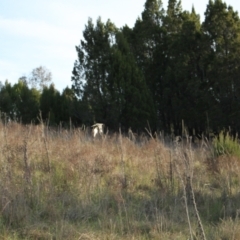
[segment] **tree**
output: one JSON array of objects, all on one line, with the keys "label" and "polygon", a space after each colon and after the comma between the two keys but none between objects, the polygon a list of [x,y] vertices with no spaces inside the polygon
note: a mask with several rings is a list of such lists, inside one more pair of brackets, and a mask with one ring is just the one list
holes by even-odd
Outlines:
[{"label": "tree", "polygon": [[4,85],[1,87],[0,92],[0,111],[3,112],[8,115],[11,119],[15,119],[14,112],[14,105],[12,99],[12,87],[11,83],[10,83],[6,80]]},{"label": "tree", "polygon": [[3,85],[3,84],[0,80],[0,91],[2,89]]},{"label": "tree", "polygon": [[127,128],[134,125],[138,129],[143,128],[146,121],[151,122],[151,127],[166,130],[180,135],[183,130],[181,125],[183,120],[193,134],[193,129],[200,133],[210,128],[217,130],[218,126],[222,128],[230,125],[240,129],[240,124],[237,120],[240,116],[240,87],[239,76],[240,70],[239,66],[240,60],[239,54],[240,50],[240,21],[237,13],[220,0],[210,0],[205,15],[205,20],[201,25],[199,16],[193,7],[191,12],[182,11],[181,1],[175,0],[169,0],[166,11],[162,8],[162,0],[146,0],[141,17],[137,19],[135,26],[131,29],[126,25],[119,30],[109,20],[105,25],[99,17],[95,26],[90,18],[84,32],[84,39],[76,48],[78,55],[78,59],[74,64],[72,80],[72,88],[79,99],[80,117],[86,121],[102,121],[112,128],[117,128],[120,122]]},{"label": "tree", "polygon": [[183,17],[182,13],[183,13],[182,9],[181,0],[168,0],[168,5],[166,13],[168,13],[167,14],[164,21],[164,25],[167,30],[168,35],[172,37],[174,34],[178,34],[183,22]]},{"label": "tree", "polygon": [[161,109],[161,105],[159,105],[159,90],[164,69],[164,32],[162,28],[163,21],[165,12],[162,6],[163,5],[161,0],[147,0],[144,6],[144,10],[141,15],[141,18],[138,18],[133,29],[131,29],[126,25],[122,30],[122,32],[127,41],[129,45],[129,51],[132,53],[139,70],[143,77],[151,97],[152,107],[151,127],[154,129],[162,127],[161,116],[162,112]]},{"label": "tree", "polygon": [[107,103],[108,90],[106,86],[107,82],[107,78],[109,74],[110,58],[110,50],[111,46],[114,42],[114,32],[118,30],[116,28],[109,19],[105,25],[101,20],[101,18],[98,18],[95,27],[91,19],[88,20],[88,23],[85,27],[83,34],[85,41],[81,41],[79,46],[75,47],[78,54],[78,60],[75,62],[73,71],[72,82],[73,82],[72,87],[77,96],[81,99],[84,104],[84,108],[88,113],[88,118],[91,122],[98,121],[104,121],[106,120],[108,101]]},{"label": "tree", "polygon": [[135,61],[133,53],[124,34],[119,30],[109,20],[105,25],[99,17],[95,27],[90,18],[84,32],[85,41],[81,41],[81,44],[76,48],[78,53],[78,60],[75,64],[72,78],[74,92],[81,98],[82,104],[82,116],[88,114],[88,119],[92,119],[92,121],[100,121],[106,123],[111,129],[118,129],[120,122],[125,129],[131,126],[137,129],[143,128],[147,124],[147,120],[152,121],[152,111],[153,107],[149,91],[144,78]]},{"label": "tree", "polygon": [[12,86],[11,84],[6,81],[5,84],[0,91],[0,110],[5,113],[11,118],[9,119],[21,121],[23,123],[28,123],[36,121],[39,110],[39,104],[40,92],[35,89],[29,89],[25,81],[23,81],[20,79],[17,83]]},{"label": "tree", "polygon": [[211,124],[222,128],[230,126],[239,129],[240,125],[238,120],[240,116],[239,108],[240,106],[240,81],[239,83],[240,71],[239,65],[240,63],[240,57],[238,53],[240,52],[240,22],[238,13],[234,11],[232,7],[227,5],[220,0],[214,0],[216,1],[209,0],[205,14],[205,20],[202,25],[205,36],[205,43],[208,47],[205,55],[206,73],[208,84],[208,89],[213,97],[214,101],[213,107],[211,108],[210,115]]},{"label": "tree", "polygon": [[79,121],[77,120],[75,115],[77,99],[73,90],[67,87],[66,87],[60,96],[60,105],[58,109],[59,114],[61,122],[62,122],[65,124],[69,124],[70,119],[76,123]]},{"label": "tree", "polygon": [[29,83],[30,87],[35,88],[42,90],[44,90],[42,89],[50,84],[51,84],[52,78],[52,74],[47,68],[43,66],[40,66],[32,70],[30,78],[28,80],[28,85]]},{"label": "tree", "polygon": [[39,106],[40,92],[37,90],[33,88],[34,89],[29,89],[28,86],[25,81],[19,80],[18,83],[14,84],[12,91],[13,91],[12,100],[14,102],[16,118],[25,124],[28,123],[32,122],[36,122],[39,111]]},{"label": "tree", "polygon": [[209,102],[214,99],[209,98],[209,94],[205,85],[205,78],[203,74],[203,57],[204,47],[202,43],[203,41],[203,34],[201,29],[200,18],[196,13],[193,7],[191,13],[186,11],[182,12],[182,24],[178,31],[173,36],[170,49],[171,57],[168,61],[168,68],[166,72],[165,79],[166,79],[164,93],[165,102],[169,109],[168,115],[174,127],[175,134],[181,134],[183,130],[182,127],[182,119],[185,123],[192,135],[193,130],[200,134],[206,129],[206,113],[208,109]]},{"label": "tree", "polygon": [[143,129],[147,124],[147,120],[152,125],[154,116],[153,104],[151,96],[142,73],[139,69],[137,65],[128,43],[126,39],[123,34],[120,32],[116,34],[116,44],[112,47],[111,70],[109,74],[108,83],[108,87],[110,95],[109,100],[110,109],[112,109],[111,113],[112,117],[110,118],[112,123],[115,122],[115,124],[120,123],[126,128],[132,127],[132,129],[138,130]]},{"label": "tree", "polygon": [[45,86],[42,91],[40,101],[40,108],[42,115],[43,120],[48,120],[51,125],[58,124],[61,122],[60,114],[61,104],[60,95],[59,91],[56,90],[53,84],[52,83],[49,87]]}]

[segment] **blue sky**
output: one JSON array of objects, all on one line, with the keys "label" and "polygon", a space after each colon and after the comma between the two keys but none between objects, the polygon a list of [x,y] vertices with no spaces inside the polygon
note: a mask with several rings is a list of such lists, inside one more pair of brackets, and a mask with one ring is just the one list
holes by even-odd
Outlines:
[{"label": "blue sky", "polygon": [[[53,81],[57,89],[60,91],[66,87],[71,85],[71,73],[74,62],[77,58],[75,47],[79,43],[82,38],[82,32],[89,17],[95,22],[99,15],[105,23],[109,18],[117,27],[121,27],[126,24],[132,28],[138,16],[140,16],[144,8],[145,0],[33,0],[0,0],[0,80],[3,84],[7,78],[10,83],[16,83],[21,76],[28,76],[33,69],[42,65],[52,72]],[[182,4],[183,10],[191,10],[193,4],[197,13],[201,15],[201,20],[203,20],[208,0],[182,0]],[[228,0],[224,2],[233,7],[235,11],[240,11],[240,1],[236,0]],[[164,8],[166,8],[168,0],[163,0]]]}]

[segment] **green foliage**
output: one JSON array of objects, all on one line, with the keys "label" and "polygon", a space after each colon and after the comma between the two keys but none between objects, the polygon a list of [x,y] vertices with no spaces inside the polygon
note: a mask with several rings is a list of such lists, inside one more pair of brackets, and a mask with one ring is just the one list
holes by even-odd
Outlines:
[{"label": "green foliage", "polygon": [[225,135],[222,131],[219,135],[219,137],[216,137],[213,141],[214,154],[217,156],[223,155],[227,154],[225,155],[235,156],[240,158],[240,145],[238,139],[231,136],[230,136],[228,132]]},{"label": "green foliage", "polygon": [[[176,134],[182,133],[180,122],[184,121],[191,131],[201,134],[209,127],[215,130],[231,125],[235,130],[240,128],[238,121],[239,115],[239,108],[240,86],[237,80],[240,73],[238,65],[240,60],[238,54],[240,46],[240,21],[237,13],[220,0],[210,1],[205,14],[205,19],[201,24],[199,16],[193,7],[191,12],[182,11],[181,1],[169,0],[166,12],[162,6],[162,0],[146,0],[141,17],[137,19],[135,25],[132,29],[126,26],[118,30],[110,20],[104,24],[99,17],[95,25],[90,18],[84,32],[84,38],[76,48],[78,55],[78,59],[74,64],[72,80],[72,87],[75,93],[80,99],[80,117],[84,122],[103,121],[111,128],[118,128],[119,124],[126,128],[134,124],[137,130],[146,126],[146,121],[150,122],[153,129],[159,128],[171,132],[172,128]],[[208,114],[207,124],[205,118]]]},{"label": "green foliage", "polygon": [[183,119],[190,131],[200,134],[210,128],[214,130],[221,129],[230,125],[235,130],[240,129],[239,118],[239,110],[240,86],[238,81],[239,71],[240,32],[239,14],[220,0],[210,1],[206,8],[205,19],[201,24],[200,17],[193,7],[191,12],[182,10],[181,1],[169,0],[166,12],[162,6],[162,0],[146,0],[141,17],[137,19],[135,25],[132,29],[125,25],[122,29],[116,28],[109,20],[105,25],[99,17],[95,26],[90,18],[84,33],[84,39],[77,48],[78,58],[74,65],[72,81],[75,94],[80,98],[83,121],[103,121],[111,128],[117,128],[119,124],[126,128],[133,125],[138,129],[145,127],[148,120],[153,129],[159,128],[170,132],[174,130],[175,134],[182,134],[181,123]]},{"label": "green foliage", "polygon": [[73,75],[72,79],[73,83],[73,88],[77,96],[81,98],[83,103],[82,107],[88,111],[91,122],[96,121],[102,121],[106,120],[106,116],[109,110],[108,105],[109,91],[107,78],[109,74],[110,55],[111,55],[110,49],[112,44],[114,43],[114,32],[117,31],[116,27],[109,20],[105,25],[102,21],[99,17],[95,26],[90,18],[83,34],[86,41],[81,41],[80,45],[76,47],[78,54],[78,61],[76,61],[73,71]]},{"label": "green foliage", "polygon": [[17,116],[15,116],[23,122],[23,123],[27,123],[32,122],[30,121],[36,122],[38,113],[39,112],[39,108],[40,92],[34,88],[30,89],[28,87],[25,82],[20,81],[12,87],[15,95],[14,98],[16,106],[16,112]]},{"label": "green foliage", "polygon": [[60,93],[56,90],[53,84],[49,86],[51,87],[44,87],[41,95],[40,102],[40,108],[43,119],[48,119],[50,122],[50,124],[57,123],[59,123],[60,119],[58,119],[58,112],[59,114],[58,107],[59,107],[58,102],[60,97]]},{"label": "green foliage", "polygon": [[210,0],[206,8],[205,17],[201,23],[200,18],[193,6],[191,12],[182,10],[181,1],[175,0],[169,0],[165,11],[162,0],[146,0],[142,14],[136,21],[133,28],[126,26],[118,28],[109,19],[105,24],[99,16],[95,24],[90,17],[83,32],[83,38],[76,48],[77,56],[72,73],[72,89],[67,88],[61,93],[57,91],[53,85],[48,85],[51,80],[51,73],[45,68],[41,66],[33,70],[30,78],[23,77],[13,86],[7,82],[0,86],[0,111],[5,113],[11,119],[28,123],[36,120],[41,109],[44,122],[48,120],[51,125],[63,123],[66,127],[70,120],[77,124],[84,124],[89,125],[95,122],[104,122],[110,129],[118,130],[120,125],[125,131],[129,127],[141,131],[146,127],[148,121],[152,130],[161,130],[178,135],[183,132],[182,120],[188,128],[190,133],[201,134],[209,129],[216,131],[231,126],[234,132],[239,132],[240,128],[240,80],[240,54],[240,20],[237,12],[221,0]]},{"label": "green foliage", "polygon": [[25,82],[22,77],[16,84],[12,85],[6,81],[0,90],[0,111],[6,115],[9,120],[20,121],[25,124],[30,123],[39,123],[39,111],[41,111],[41,114],[44,121],[48,121],[52,125],[61,123],[65,125],[69,125],[70,118],[75,122],[73,123],[78,123],[78,119],[75,115],[75,112],[79,104],[72,89],[67,88],[63,90],[62,94],[59,93],[52,83],[49,87],[45,86],[42,91],[38,90],[35,88],[29,88],[26,81]]},{"label": "green foliage", "polygon": [[[141,72],[135,62],[133,56],[130,51],[128,43],[122,33],[116,34],[116,44],[113,49],[112,61],[113,67],[108,79],[111,79],[112,87],[112,97],[118,104],[118,106],[114,106],[119,110],[119,116],[117,121],[122,123],[127,128],[132,126],[134,130],[144,128],[147,120],[150,121],[153,107],[150,94]],[[115,84],[115,90],[113,87]]]},{"label": "green foliage", "polygon": [[[77,48],[79,59],[74,68],[73,73],[73,88],[75,92],[81,99],[84,109],[88,111],[88,116],[94,121],[102,121],[108,126],[113,129],[118,129],[120,123],[126,128],[131,126],[136,129],[144,128],[148,119],[151,123],[153,108],[151,101],[151,96],[141,71],[136,64],[134,56],[130,49],[127,39],[121,31],[119,31],[109,20],[105,25],[99,17],[95,27],[90,19],[83,34],[85,39]],[[85,78],[85,84],[82,83]]]},{"label": "green foliage", "polygon": [[214,101],[212,101],[209,109],[210,117],[213,121],[214,125],[222,129],[230,125],[233,128],[239,128],[238,117],[239,119],[239,89],[240,91],[238,78],[239,74],[239,56],[238,52],[240,51],[240,22],[238,13],[233,10],[233,8],[220,0],[216,0],[214,1],[209,1],[205,14],[205,20],[202,24],[203,33],[205,37],[203,43],[205,46],[204,62],[207,73],[209,93],[211,94]]},{"label": "green foliage", "polygon": [[7,81],[0,91],[0,110],[5,113],[6,113],[8,117],[13,120],[17,120],[22,122],[25,123],[36,122],[37,116],[39,111],[39,107],[40,93],[39,91],[33,88],[29,89],[25,81],[19,80],[18,83],[17,83],[12,86]]},{"label": "green foliage", "polygon": [[2,112],[6,113],[10,115],[12,113],[13,109],[12,96],[11,98],[12,90],[11,92],[12,87],[11,85],[7,80],[0,90],[0,108],[1,112]]}]

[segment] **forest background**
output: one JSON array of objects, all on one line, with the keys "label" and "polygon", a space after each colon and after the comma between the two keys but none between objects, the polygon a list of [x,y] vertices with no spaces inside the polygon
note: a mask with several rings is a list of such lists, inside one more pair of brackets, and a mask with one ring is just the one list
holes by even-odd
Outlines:
[{"label": "forest background", "polygon": [[84,39],[76,46],[77,58],[72,70],[72,88],[67,87],[60,93],[51,82],[51,73],[45,68],[41,66],[33,70],[31,77],[20,77],[19,82],[13,85],[7,81],[0,86],[0,111],[10,119],[20,121],[25,124],[30,122],[38,123],[39,111],[41,111],[42,119],[52,125],[69,125],[70,119],[73,124],[80,125],[89,125],[95,122],[103,122],[112,130],[122,129],[127,130],[130,126],[135,132],[143,129],[149,124],[153,130],[163,130],[169,133],[181,134],[182,130],[182,121],[187,127],[190,134],[198,134],[216,132],[231,127],[233,132],[238,132],[240,127],[239,119],[240,91],[240,57],[239,53],[240,45],[240,22],[238,14],[233,8],[220,0],[210,0],[206,8],[204,21],[200,23],[200,17],[193,7],[191,12],[182,10],[181,1],[169,0],[167,10],[163,9],[162,1],[156,0],[147,0],[141,17],[137,19],[133,29],[126,26],[118,29],[110,19],[105,24],[99,16],[95,24],[90,17],[83,32]]}]

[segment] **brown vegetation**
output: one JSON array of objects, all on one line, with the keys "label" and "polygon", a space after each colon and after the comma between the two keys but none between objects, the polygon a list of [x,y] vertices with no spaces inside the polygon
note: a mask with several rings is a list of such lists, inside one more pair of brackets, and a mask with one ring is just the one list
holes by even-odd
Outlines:
[{"label": "brown vegetation", "polygon": [[0,123],[0,239],[240,239],[239,202],[240,193],[239,188],[240,177],[239,172],[239,158],[229,155],[215,156],[212,145],[207,142],[203,142],[193,148],[190,143],[173,143],[167,144],[159,138],[149,138],[141,143],[120,134],[105,136],[101,139],[93,140],[84,131],[77,129],[49,129],[43,125],[35,126],[31,125],[25,126],[15,123],[7,125]]}]

